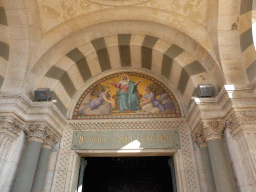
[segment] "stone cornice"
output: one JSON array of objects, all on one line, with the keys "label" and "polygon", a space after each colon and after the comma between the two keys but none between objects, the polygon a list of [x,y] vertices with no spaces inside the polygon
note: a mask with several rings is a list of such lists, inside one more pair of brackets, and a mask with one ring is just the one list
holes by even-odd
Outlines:
[{"label": "stone cornice", "polygon": [[194,98],[194,100],[189,111],[188,118],[187,116],[187,121],[191,127],[192,131],[196,129],[201,124],[201,120],[204,119],[221,119],[225,117],[232,109],[232,103],[226,90],[223,88],[219,94],[216,98]]},{"label": "stone cornice", "polygon": [[23,130],[23,127],[22,122],[12,116],[8,115],[4,116],[0,116],[0,133],[1,133],[5,134],[13,139],[16,139],[21,131]]},{"label": "stone cornice", "polygon": [[197,128],[201,123],[201,119],[225,119],[234,111],[246,111],[250,110],[252,111],[256,109],[256,98],[255,94],[256,86],[256,82],[251,84],[243,85],[225,85],[216,98],[196,98],[195,97],[188,114],[187,121],[191,127],[193,133]]},{"label": "stone cornice", "polygon": [[24,121],[25,122],[29,122],[46,123],[48,128],[54,131],[52,132],[57,132],[58,136],[62,134],[63,128],[66,126],[67,122],[66,118],[52,102],[33,102],[28,98],[25,97],[21,95],[17,95],[9,93],[0,93],[0,114],[4,115],[7,114],[13,114],[13,115],[18,117]]}]

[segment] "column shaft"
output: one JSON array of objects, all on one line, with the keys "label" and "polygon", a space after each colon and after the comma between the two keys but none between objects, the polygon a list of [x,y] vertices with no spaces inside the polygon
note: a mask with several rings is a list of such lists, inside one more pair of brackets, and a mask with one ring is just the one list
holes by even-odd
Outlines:
[{"label": "column shaft", "polygon": [[47,170],[49,159],[49,158],[51,151],[49,148],[46,148],[42,147],[41,150],[38,162],[34,179],[32,187],[31,192],[42,192],[44,188],[46,176]]},{"label": "column shaft", "polygon": [[226,155],[223,148],[223,140],[220,138],[214,138],[216,139],[211,139],[207,141],[208,148],[209,150],[213,173],[217,192],[234,192],[236,191],[230,166],[229,165],[226,158]]},{"label": "column shaft", "polygon": [[35,173],[42,144],[39,142],[33,141],[29,141],[26,146],[25,150],[17,175],[14,185],[12,192],[30,192],[32,186]]},{"label": "column shaft", "polygon": [[209,153],[208,148],[209,147],[205,146],[200,148],[202,160],[203,161],[203,165],[206,179],[207,187],[209,192],[216,192],[216,188],[213,174],[211,162]]}]

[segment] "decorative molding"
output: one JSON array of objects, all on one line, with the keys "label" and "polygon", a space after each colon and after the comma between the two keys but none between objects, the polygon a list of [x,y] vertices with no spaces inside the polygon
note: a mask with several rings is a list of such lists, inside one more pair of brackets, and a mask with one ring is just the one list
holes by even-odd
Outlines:
[{"label": "decorative molding", "polygon": [[60,112],[53,102],[33,102],[27,97],[23,95],[11,94],[13,93],[0,92],[0,115],[2,116],[6,116],[10,114],[12,114],[15,118],[20,119],[24,122],[38,122],[47,124],[48,127],[55,131],[58,136],[61,136],[63,129],[66,125],[67,121],[66,117]]},{"label": "decorative molding", "polygon": [[179,128],[184,121],[183,119],[179,119],[181,120],[165,121],[161,121],[156,120],[152,121],[142,121],[138,120],[128,121],[107,121],[109,122],[103,121],[98,121],[90,122],[84,121],[70,122],[70,127],[74,130],[108,130],[119,129],[117,130],[124,129],[141,129],[139,130],[148,129],[168,129]]},{"label": "decorative molding", "polygon": [[189,128],[187,124],[184,119],[176,120],[168,120],[163,120],[137,120],[119,121],[115,120],[109,121],[74,121],[70,121],[68,126],[64,130],[62,140],[61,138],[60,150],[56,167],[56,172],[53,183],[52,191],[65,191],[67,185],[70,185],[70,179],[67,175],[69,171],[69,165],[72,160],[72,156],[75,151],[71,150],[72,138],[74,130],[103,130],[136,129],[141,129],[146,130],[151,129],[167,129],[178,128],[180,131],[181,145],[181,149],[177,151],[183,159],[183,161],[177,162],[183,165],[179,165],[185,170],[180,174],[184,174],[184,179],[180,182],[186,182],[187,191],[194,192],[198,192],[197,176],[195,164],[193,160],[194,154]]},{"label": "decorative molding", "polygon": [[63,135],[63,136],[61,139],[60,149],[56,166],[56,170],[54,178],[53,183],[52,191],[65,191],[65,186],[71,181],[67,181],[66,183],[69,163],[70,157],[73,131],[70,126],[69,124],[64,130]]},{"label": "decorative molding", "polygon": [[15,139],[18,137],[19,133],[23,130],[23,126],[22,123],[12,116],[0,116],[0,133],[3,133],[10,137],[10,138]]},{"label": "decorative molding", "polygon": [[199,190],[196,177],[197,178],[198,178],[196,168],[195,162],[193,161],[195,153],[194,154],[193,147],[191,139],[191,136],[189,128],[186,123],[182,123],[180,127],[181,146],[181,151],[183,158],[183,163],[186,180],[187,190],[185,191],[194,192],[198,192]]},{"label": "decorative molding", "polygon": [[229,116],[225,122],[226,127],[229,128],[230,132],[232,136],[236,135],[236,134],[246,127],[246,125],[255,125],[256,123],[256,111],[235,111]]},{"label": "decorative molding", "polygon": [[215,139],[222,138],[223,134],[223,132],[225,128],[224,123],[225,125],[224,121],[218,120],[213,120],[209,121],[202,121],[201,125],[202,133],[205,138],[206,141],[213,139]]}]

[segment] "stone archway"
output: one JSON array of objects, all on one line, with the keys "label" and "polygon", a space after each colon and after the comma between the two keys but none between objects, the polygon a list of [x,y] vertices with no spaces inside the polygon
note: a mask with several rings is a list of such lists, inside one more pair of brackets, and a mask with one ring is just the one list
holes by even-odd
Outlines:
[{"label": "stone archway", "polygon": [[[51,191],[76,191],[80,161],[81,157],[98,156],[96,157],[109,156],[143,156],[148,155],[153,156],[164,155],[173,156],[175,167],[178,192],[185,191],[198,191],[199,187],[193,143],[189,126],[183,116],[185,108],[181,107],[176,108],[181,111],[181,114],[176,116],[171,112],[165,111],[161,113],[142,114],[135,112],[123,113],[114,112],[114,107],[111,115],[95,115],[85,114],[81,115],[77,114],[79,107],[88,94],[92,94],[98,86],[104,86],[107,80],[114,80],[120,76],[111,72],[109,76],[100,76],[97,81],[87,86],[80,93],[70,107],[69,111],[70,119],[67,126],[64,129],[61,141],[59,154],[56,166],[56,170]],[[148,76],[133,72],[127,72],[131,81],[137,78],[145,78],[144,80],[149,87],[153,82],[162,87],[168,93],[167,88],[148,74]],[[182,100],[179,95],[174,92],[176,97],[177,105],[182,106]],[[139,147],[134,145],[130,146],[133,142],[140,143]],[[142,88],[137,88],[140,93]],[[123,71],[118,72],[123,74]]]}]

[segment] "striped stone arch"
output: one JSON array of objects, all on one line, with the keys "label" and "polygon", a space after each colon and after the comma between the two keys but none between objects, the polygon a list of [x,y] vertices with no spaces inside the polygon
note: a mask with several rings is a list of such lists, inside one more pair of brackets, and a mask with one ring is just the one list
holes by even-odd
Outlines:
[{"label": "striped stone arch", "polygon": [[20,92],[20,88],[21,88],[28,70],[29,62],[33,55],[38,43],[41,39],[41,29],[39,13],[37,10],[37,5],[36,0],[2,0],[0,3],[0,70],[0,87],[1,91],[5,92]]},{"label": "striped stone arch", "polygon": [[256,55],[255,48],[253,43],[252,28],[252,20],[255,20],[256,18],[255,14],[256,4],[255,0],[241,0],[240,13],[239,25],[240,39],[240,45],[242,54],[242,58],[245,65],[246,72],[249,80],[251,82],[253,81],[256,75]]},{"label": "striped stone arch", "polygon": [[0,40],[0,77],[0,90],[4,81],[5,75],[6,70],[9,58],[9,46],[8,29],[8,23],[7,18],[6,11],[4,6],[0,4],[0,33],[1,31]]},{"label": "striped stone arch", "polygon": [[53,98],[57,100],[56,106],[65,114],[75,94],[89,79],[109,70],[124,69],[131,71],[134,69],[142,69],[158,75],[166,79],[180,92],[187,107],[192,103],[191,96],[196,95],[196,88],[199,83],[207,83],[214,84],[217,92],[217,87],[223,85],[222,77],[217,65],[211,57],[198,43],[191,44],[195,50],[194,55],[185,50],[185,48],[180,46],[173,42],[165,41],[164,40],[150,35],[134,34],[116,34],[95,39],[78,46],[68,52],[49,68],[39,83],[40,87],[47,87],[52,90]]}]

